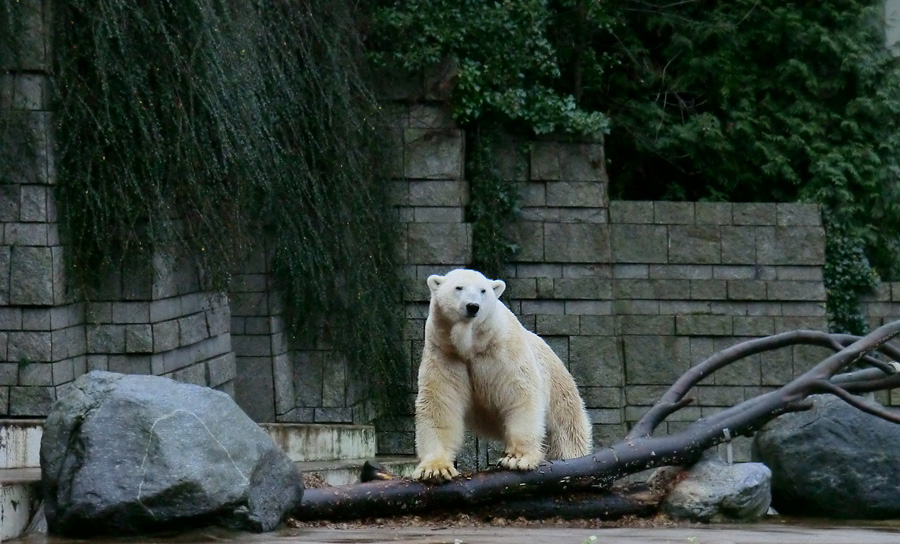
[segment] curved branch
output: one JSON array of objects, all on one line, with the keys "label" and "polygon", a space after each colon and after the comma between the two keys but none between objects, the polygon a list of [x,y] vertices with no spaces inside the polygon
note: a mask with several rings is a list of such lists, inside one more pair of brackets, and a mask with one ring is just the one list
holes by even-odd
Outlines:
[{"label": "curved branch", "polygon": [[894,423],[900,423],[900,413],[887,410],[879,405],[875,405],[867,403],[860,397],[851,394],[841,387],[834,384],[826,380],[822,380],[816,383],[821,391],[829,393],[839,398],[848,404],[866,413]]},{"label": "curved branch", "polygon": [[842,349],[838,339],[824,332],[807,330],[800,330],[783,333],[776,335],[743,342],[730,347],[708,358],[690,369],[677,380],[652,408],[646,412],[627,435],[628,439],[650,436],[655,428],[674,411],[670,408],[676,405],[692,387],[717,370],[729,364],[752,355],[794,345],[816,345],[836,350]]}]

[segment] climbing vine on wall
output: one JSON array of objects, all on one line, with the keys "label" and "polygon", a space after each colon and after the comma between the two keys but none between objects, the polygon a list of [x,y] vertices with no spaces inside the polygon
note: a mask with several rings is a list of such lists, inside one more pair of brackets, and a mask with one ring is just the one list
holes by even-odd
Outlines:
[{"label": "climbing vine on wall", "polygon": [[359,69],[359,47],[352,16],[344,3],[324,0],[237,3],[224,0],[60,0],[54,3],[54,68],[59,176],[58,196],[75,282],[88,289],[111,271],[148,258],[158,249],[176,247],[199,256],[207,288],[224,289],[241,260],[270,240],[274,272],[281,289],[292,338],[307,340],[324,326],[341,332],[333,337],[361,383],[367,383],[384,406],[401,403],[408,369],[399,341],[402,324],[399,301],[401,289],[393,219],[384,191],[386,178],[377,103],[368,92]]}]

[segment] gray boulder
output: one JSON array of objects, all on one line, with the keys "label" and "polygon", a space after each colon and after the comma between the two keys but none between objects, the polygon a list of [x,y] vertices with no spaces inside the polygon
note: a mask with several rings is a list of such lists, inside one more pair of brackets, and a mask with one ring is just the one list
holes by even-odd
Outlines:
[{"label": "gray boulder", "polygon": [[771,472],[765,465],[754,463],[726,464],[713,452],[707,451],[699,462],[686,470],[676,467],[665,467],[652,476],[650,484],[655,487],[671,485],[672,480],[676,482],[662,502],[662,510],[673,518],[700,522],[753,521],[765,515],[771,502]]},{"label": "gray boulder", "polygon": [[814,406],[810,411],[783,415],[766,425],[753,440],[753,458],[769,466],[773,474],[773,506],[779,513],[786,514],[853,519],[887,519],[900,517],[900,426],[862,412],[831,396],[814,396]]},{"label": "gray boulder", "polygon": [[234,529],[258,532],[273,530],[286,514],[299,506],[303,491],[302,475],[272,440],[225,393],[164,378],[94,371],[75,380],[72,392],[57,402],[47,419],[41,445],[41,463],[46,517],[50,532],[74,536],[169,531],[214,524]]}]

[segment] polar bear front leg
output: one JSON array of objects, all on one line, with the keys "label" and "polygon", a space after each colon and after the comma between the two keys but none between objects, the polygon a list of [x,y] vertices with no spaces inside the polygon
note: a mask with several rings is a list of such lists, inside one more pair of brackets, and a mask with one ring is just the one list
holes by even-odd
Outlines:
[{"label": "polar bear front leg", "polygon": [[448,481],[460,474],[453,465],[464,439],[464,417],[470,401],[471,389],[464,365],[449,364],[435,360],[427,361],[423,359],[419,377],[419,389],[415,405],[416,451],[420,462],[411,477],[416,480],[429,481]]},{"label": "polar bear front leg", "polygon": [[506,419],[505,440],[506,445],[503,457],[499,460],[498,465],[505,468],[515,470],[533,470],[544,460],[543,439],[545,432],[545,415],[538,402],[534,401],[521,404],[509,412]]}]

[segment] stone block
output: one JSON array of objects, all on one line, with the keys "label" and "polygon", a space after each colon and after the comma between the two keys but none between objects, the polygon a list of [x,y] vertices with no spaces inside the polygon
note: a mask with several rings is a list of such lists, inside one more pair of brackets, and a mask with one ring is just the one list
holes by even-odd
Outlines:
[{"label": "stone block", "polygon": [[553,298],[560,299],[602,299],[609,300],[612,296],[611,280],[603,278],[561,278],[553,280]]},{"label": "stone block", "polygon": [[205,313],[208,330],[210,336],[216,336],[230,332],[230,309],[228,305],[211,309]]},{"label": "stone block", "polygon": [[712,278],[712,267],[708,265],[692,265],[694,264],[676,265],[656,264],[654,265],[649,265],[649,277],[653,279],[678,279],[701,280],[707,280]]},{"label": "stone block", "polygon": [[215,387],[234,379],[236,375],[236,359],[234,353],[227,353],[206,362],[209,379],[209,387]]},{"label": "stone block", "polygon": [[36,332],[14,331],[8,333],[7,357],[10,362],[28,363],[47,362],[51,361],[52,355],[52,334],[49,332]]},{"label": "stone block", "polygon": [[644,264],[617,264],[612,266],[612,277],[619,279],[646,279],[650,278],[649,266]]},{"label": "stone block", "polygon": [[727,282],[728,299],[732,300],[766,300],[767,284],[769,282],[752,280],[732,280]]},{"label": "stone block", "polygon": [[[780,280],[801,281],[823,281],[823,271],[821,266],[780,266],[776,268],[776,279]],[[881,284],[884,288],[886,296],[890,297],[889,288],[889,284]]]},{"label": "stone block", "polygon": [[584,387],[600,386],[605,387],[615,387],[624,385],[624,370],[617,340],[615,336],[576,336],[569,339],[569,369],[577,384]]},{"label": "stone block", "polygon": [[611,224],[652,224],[654,221],[654,202],[650,201],[610,201],[609,206],[610,220]]},{"label": "stone block", "polygon": [[547,182],[546,187],[546,205],[552,207],[571,207],[594,208],[602,208],[607,206],[605,183],[588,181],[559,181],[557,182]]},{"label": "stone block", "polygon": [[151,364],[151,357],[147,355],[110,355],[108,362],[108,370],[111,372],[117,372],[125,374],[138,374],[149,375],[153,374]]},{"label": "stone block", "polygon": [[722,244],[721,234],[718,226],[673,225],[668,228],[668,260],[672,263],[707,264],[717,264],[721,262]]},{"label": "stone block", "polygon": [[518,263],[533,262],[542,262],[544,259],[544,227],[543,223],[535,223],[519,221],[507,226],[505,233],[508,240],[519,247],[514,258]]},{"label": "stone block", "polygon": [[0,360],[8,360],[7,350],[8,344],[8,332],[0,331]]},{"label": "stone block", "polygon": [[760,383],[763,385],[780,386],[785,384],[793,379],[793,353],[791,348],[781,349],[760,354]]},{"label": "stone block", "polygon": [[613,282],[613,292],[616,299],[651,299],[670,300],[689,299],[691,282],[687,280],[643,280],[617,279]]},{"label": "stone block", "polygon": [[207,386],[206,374],[206,370],[203,364],[199,363],[171,373],[168,377],[169,377],[176,381],[201,386]]},{"label": "stone block", "polygon": [[562,266],[562,274],[564,278],[578,279],[591,278],[599,278],[610,279],[612,276],[612,267],[607,264],[568,264]]},{"label": "stone block", "polygon": [[54,292],[53,257],[51,248],[39,247],[23,247],[19,246],[11,248],[10,265],[10,274],[9,303],[17,305],[31,305],[50,306],[54,304]]},{"label": "stone block", "polygon": [[654,211],[654,221],[656,224],[677,225],[689,225],[694,224],[694,203],[690,202],[666,202],[661,201],[653,203]]},{"label": "stone block", "polygon": [[824,301],[826,297],[824,283],[818,282],[788,281],[776,281],[772,282],[768,282],[767,291],[768,300],[795,301]]},{"label": "stone block", "polygon": [[579,315],[580,327],[580,334],[588,336],[610,336],[614,333],[615,327],[614,317],[611,315]]},{"label": "stone block", "polygon": [[681,300],[663,300],[659,302],[659,313],[663,315],[677,315],[708,314],[712,313],[712,305],[717,302],[705,301]]},{"label": "stone block", "polygon": [[[11,260],[11,248],[7,246],[0,246],[0,307],[4,306],[10,303],[10,282]],[[0,224],[0,230],[2,230],[2,224]]]},{"label": "stone block", "polygon": [[38,417],[43,417],[48,416],[52,405],[55,400],[55,391],[53,387],[36,387],[11,387],[9,393],[9,412],[10,416],[21,417],[25,416]]},{"label": "stone block", "polygon": [[179,332],[177,320],[171,320],[152,324],[153,346],[153,351],[159,353],[177,348],[179,344]]},{"label": "stone block", "polygon": [[179,345],[184,346],[194,344],[209,338],[209,332],[207,326],[205,312],[182,317],[177,320],[179,329]]},{"label": "stone block", "polygon": [[576,315],[536,315],[536,328],[535,332],[540,335],[575,335],[579,334],[580,326],[580,318]]},{"label": "stone block", "polygon": [[16,28],[21,29],[9,43],[11,56],[16,59],[16,68],[31,71],[44,71],[50,68],[50,38],[51,30],[49,26],[49,3],[41,0],[21,0],[5,8],[10,18],[10,28]]},{"label": "stone block", "polygon": [[48,195],[49,187],[40,185],[22,185],[20,193],[20,220],[23,222],[37,222],[42,223],[48,221]]},{"label": "stone block", "polygon": [[586,223],[608,225],[608,214],[606,208],[558,208],[559,222],[564,223]]},{"label": "stone block", "polygon": [[678,335],[695,336],[729,336],[733,334],[732,320],[731,316],[707,315],[676,315],[676,330]]},{"label": "stone block", "polygon": [[544,252],[546,261],[562,263],[571,262],[610,262],[610,231],[606,225],[566,223],[564,224],[545,224],[544,229]]},{"label": "stone block", "polygon": [[776,205],[773,203],[735,203],[732,205],[733,215],[733,224],[738,225],[772,225],[776,224]]},{"label": "stone block", "polygon": [[438,130],[415,128],[409,128],[404,131],[404,176],[411,179],[445,179],[458,180],[463,179],[463,166],[464,140],[462,131],[453,129],[444,129]]},{"label": "stone block", "polygon": [[22,317],[22,329],[34,331],[47,331],[51,330],[51,308],[23,308]]},{"label": "stone block", "polygon": [[87,343],[87,348],[90,353],[103,354],[117,354],[125,352],[125,333],[126,327],[123,325],[87,325],[86,329]]},{"label": "stone block", "polygon": [[[823,300],[818,302],[785,302],[780,304],[781,312],[777,315],[792,316],[826,316],[826,305]],[[885,315],[892,317],[900,315],[894,307],[890,312]]]},{"label": "stone block", "polygon": [[786,332],[790,331],[803,329],[825,331],[827,330],[827,320],[825,316],[784,316],[775,318],[776,333]]},{"label": "stone block", "polygon": [[411,264],[453,264],[470,262],[472,249],[470,228],[468,224],[448,223],[429,223],[425,224],[410,224],[408,232],[408,257],[407,262]]},{"label": "stone block", "polygon": [[627,336],[623,338],[626,381],[629,385],[669,385],[679,378],[690,366],[690,343],[688,338],[676,336]]},{"label": "stone block", "polygon": [[663,226],[651,225],[611,224],[609,228],[610,241],[613,263],[668,263],[668,239],[667,228]]},{"label": "stone block", "polygon": [[619,409],[624,405],[623,398],[623,389],[620,387],[579,387],[580,392],[586,406],[590,408],[614,408]]},{"label": "stone block", "polygon": [[316,423],[352,423],[352,407],[316,407],[314,410],[314,418]]},{"label": "stone block", "polygon": [[757,228],[744,226],[721,226],[722,246],[721,262],[725,264],[756,264],[756,248]]},{"label": "stone block", "polygon": [[423,181],[409,181],[409,206],[416,207],[443,207],[460,208],[468,203],[469,195],[468,183],[460,180],[446,180],[432,181],[427,180]]},{"label": "stone block", "polygon": [[605,183],[608,179],[605,167],[604,147],[602,143],[560,143],[558,155],[559,159],[559,179],[563,181],[580,181],[601,182]]},{"label": "stone block", "polygon": [[612,315],[613,306],[611,301],[605,300],[569,300],[565,302],[565,313],[568,315]]},{"label": "stone block", "polygon": [[805,203],[780,203],[776,205],[776,224],[780,226],[822,226],[820,208],[819,204]]},{"label": "stone block", "polygon": [[739,386],[719,386],[701,385],[697,387],[698,393],[698,404],[701,406],[719,406],[730,407],[744,401],[744,388]]},{"label": "stone block", "polygon": [[19,385],[26,386],[53,386],[52,367],[52,363],[27,362],[19,364]]},{"label": "stone block", "polygon": [[537,141],[532,144],[530,160],[530,179],[534,181],[555,180],[560,180],[560,168],[559,145],[557,142],[543,141]]},{"label": "stone block", "polygon": [[604,409],[588,408],[587,410],[588,416],[592,424],[596,425],[601,424],[616,424],[624,422],[624,415],[622,409]]},{"label": "stone block", "polygon": [[690,282],[691,290],[690,298],[696,300],[718,300],[725,299],[727,295],[727,282],[724,280],[693,280]]},{"label": "stone block", "polygon": [[713,279],[736,280],[758,280],[763,279],[760,275],[760,268],[755,266],[713,266]]},{"label": "stone block", "polygon": [[775,334],[775,325],[773,317],[761,316],[733,316],[733,333],[738,336],[766,336]]},{"label": "stone block", "polygon": [[627,300],[613,299],[613,310],[616,315],[653,315],[660,314],[660,302],[655,300]]},{"label": "stone block", "polygon": [[695,202],[695,222],[699,225],[730,225],[732,222],[732,217],[733,213],[732,204],[727,202]]},{"label": "stone block", "polygon": [[18,385],[19,362],[5,362],[0,364],[0,385],[8,386],[9,385]]},{"label": "stone block", "polygon": [[153,341],[152,326],[149,324],[136,324],[132,325],[126,325],[125,340],[125,351],[128,353],[149,353],[153,352]]},{"label": "stone block", "polygon": [[15,222],[5,224],[4,244],[12,246],[34,246],[38,247],[49,246],[48,241],[49,225],[44,223],[27,223]]},{"label": "stone block", "polygon": [[464,219],[463,207],[418,207],[413,209],[413,221],[420,223],[453,223],[455,222],[462,223]]},{"label": "stone block", "polygon": [[636,385],[638,386],[627,385],[624,389],[625,393],[625,397],[628,405],[633,406],[653,406],[665,393],[670,387],[663,385]]},{"label": "stone block", "polygon": [[675,334],[675,317],[658,315],[654,316],[630,315],[621,315],[616,317],[616,321],[618,325],[618,333],[624,335],[671,335]]},{"label": "stone block", "polygon": [[80,359],[81,365],[80,372],[76,373],[76,361],[72,359],[56,362],[52,364],[52,377],[53,385],[57,386],[71,382],[78,376],[84,373],[83,364],[86,359],[82,358]]},{"label": "stone block", "polygon": [[757,263],[761,265],[823,265],[825,257],[824,249],[825,241],[824,230],[820,227],[797,227],[777,227],[770,229],[765,229],[767,235],[758,235],[756,252],[757,256]]},{"label": "stone block", "polygon": [[112,302],[112,322],[118,324],[141,323],[150,323],[150,302]]}]

